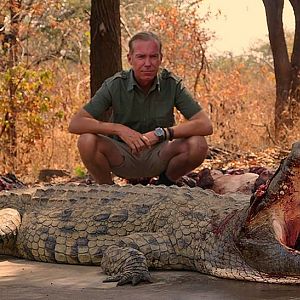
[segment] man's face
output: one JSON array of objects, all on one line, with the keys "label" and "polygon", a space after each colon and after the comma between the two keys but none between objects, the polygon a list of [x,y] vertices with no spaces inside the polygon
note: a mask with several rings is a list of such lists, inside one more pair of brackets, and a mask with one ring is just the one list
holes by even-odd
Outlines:
[{"label": "man's face", "polygon": [[131,65],[134,72],[135,78],[141,87],[143,87],[151,85],[158,72],[162,59],[162,55],[161,55],[158,43],[154,40],[145,41],[141,40],[135,40],[133,43],[133,51],[127,55],[128,61]]}]

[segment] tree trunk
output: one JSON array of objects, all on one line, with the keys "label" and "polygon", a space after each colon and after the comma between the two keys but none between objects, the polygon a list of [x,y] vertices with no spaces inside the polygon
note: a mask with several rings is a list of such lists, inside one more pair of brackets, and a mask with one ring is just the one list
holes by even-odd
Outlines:
[{"label": "tree trunk", "polygon": [[9,89],[9,100],[10,98],[9,106],[9,110],[5,116],[5,130],[7,134],[8,141],[9,147],[9,157],[13,159],[17,157],[17,133],[16,126],[17,112],[15,106],[15,96],[17,87],[14,78],[13,69],[18,63],[18,48],[17,39],[19,31],[19,25],[21,4],[22,0],[12,0],[9,2],[10,22],[11,28],[10,30],[9,39],[7,44],[8,66],[11,74],[8,85]]},{"label": "tree trunk", "polygon": [[282,16],[284,4],[284,0],[263,0],[265,8],[270,42],[274,61],[274,65],[276,84],[275,120],[275,139],[279,142],[284,142],[287,140],[289,132],[293,129],[296,122],[299,118],[299,72],[300,50],[300,37],[299,33],[300,27],[300,4],[299,0],[290,0],[293,7],[296,18],[296,25],[294,46],[291,61],[289,58],[283,27]]},{"label": "tree trunk", "polygon": [[99,88],[105,79],[106,79],[122,69],[121,56],[121,37],[120,14],[120,0],[92,0],[91,9],[90,28],[91,26],[91,42],[90,65],[90,72],[91,78],[90,82],[91,90],[91,96],[93,96]]},{"label": "tree trunk", "polygon": [[293,50],[291,58],[292,77],[291,90],[290,94],[292,101],[292,113],[293,119],[298,120],[300,119],[300,0],[289,0],[293,8],[295,16],[295,30]]}]

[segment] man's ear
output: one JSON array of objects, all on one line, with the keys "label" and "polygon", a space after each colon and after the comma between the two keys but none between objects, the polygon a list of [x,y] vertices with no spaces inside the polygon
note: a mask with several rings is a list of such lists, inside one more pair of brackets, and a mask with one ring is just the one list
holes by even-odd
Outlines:
[{"label": "man's ear", "polygon": [[127,54],[127,59],[130,65],[132,64],[131,61],[132,61],[132,57],[130,53]]}]

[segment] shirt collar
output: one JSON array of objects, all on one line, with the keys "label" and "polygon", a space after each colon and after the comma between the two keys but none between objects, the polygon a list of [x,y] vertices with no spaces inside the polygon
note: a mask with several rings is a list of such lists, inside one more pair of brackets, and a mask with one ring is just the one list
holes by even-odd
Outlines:
[{"label": "shirt collar", "polygon": [[[139,86],[137,82],[134,77],[132,68],[131,70],[130,68],[129,76],[129,80],[127,90],[130,91],[134,89],[134,86],[140,87]],[[160,85],[159,74],[157,74],[153,84],[151,88],[150,87],[150,91],[153,91],[156,87],[160,92]]]}]

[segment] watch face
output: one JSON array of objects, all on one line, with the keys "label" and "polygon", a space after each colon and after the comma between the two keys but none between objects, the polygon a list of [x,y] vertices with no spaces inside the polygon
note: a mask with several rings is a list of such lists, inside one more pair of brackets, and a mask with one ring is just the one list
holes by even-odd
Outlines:
[{"label": "watch face", "polygon": [[164,135],[164,130],[163,129],[159,127],[160,128],[156,128],[155,131],[154,130],[156,136],[159,137],[163,137]]},{"label": "watch face", "polygon": [[164,128],[159,127],[157,128],[155,128],[154,132],[157,137],[159,138],[159,142],[161,142],[165,140],[165,133],[163,129]]}]

